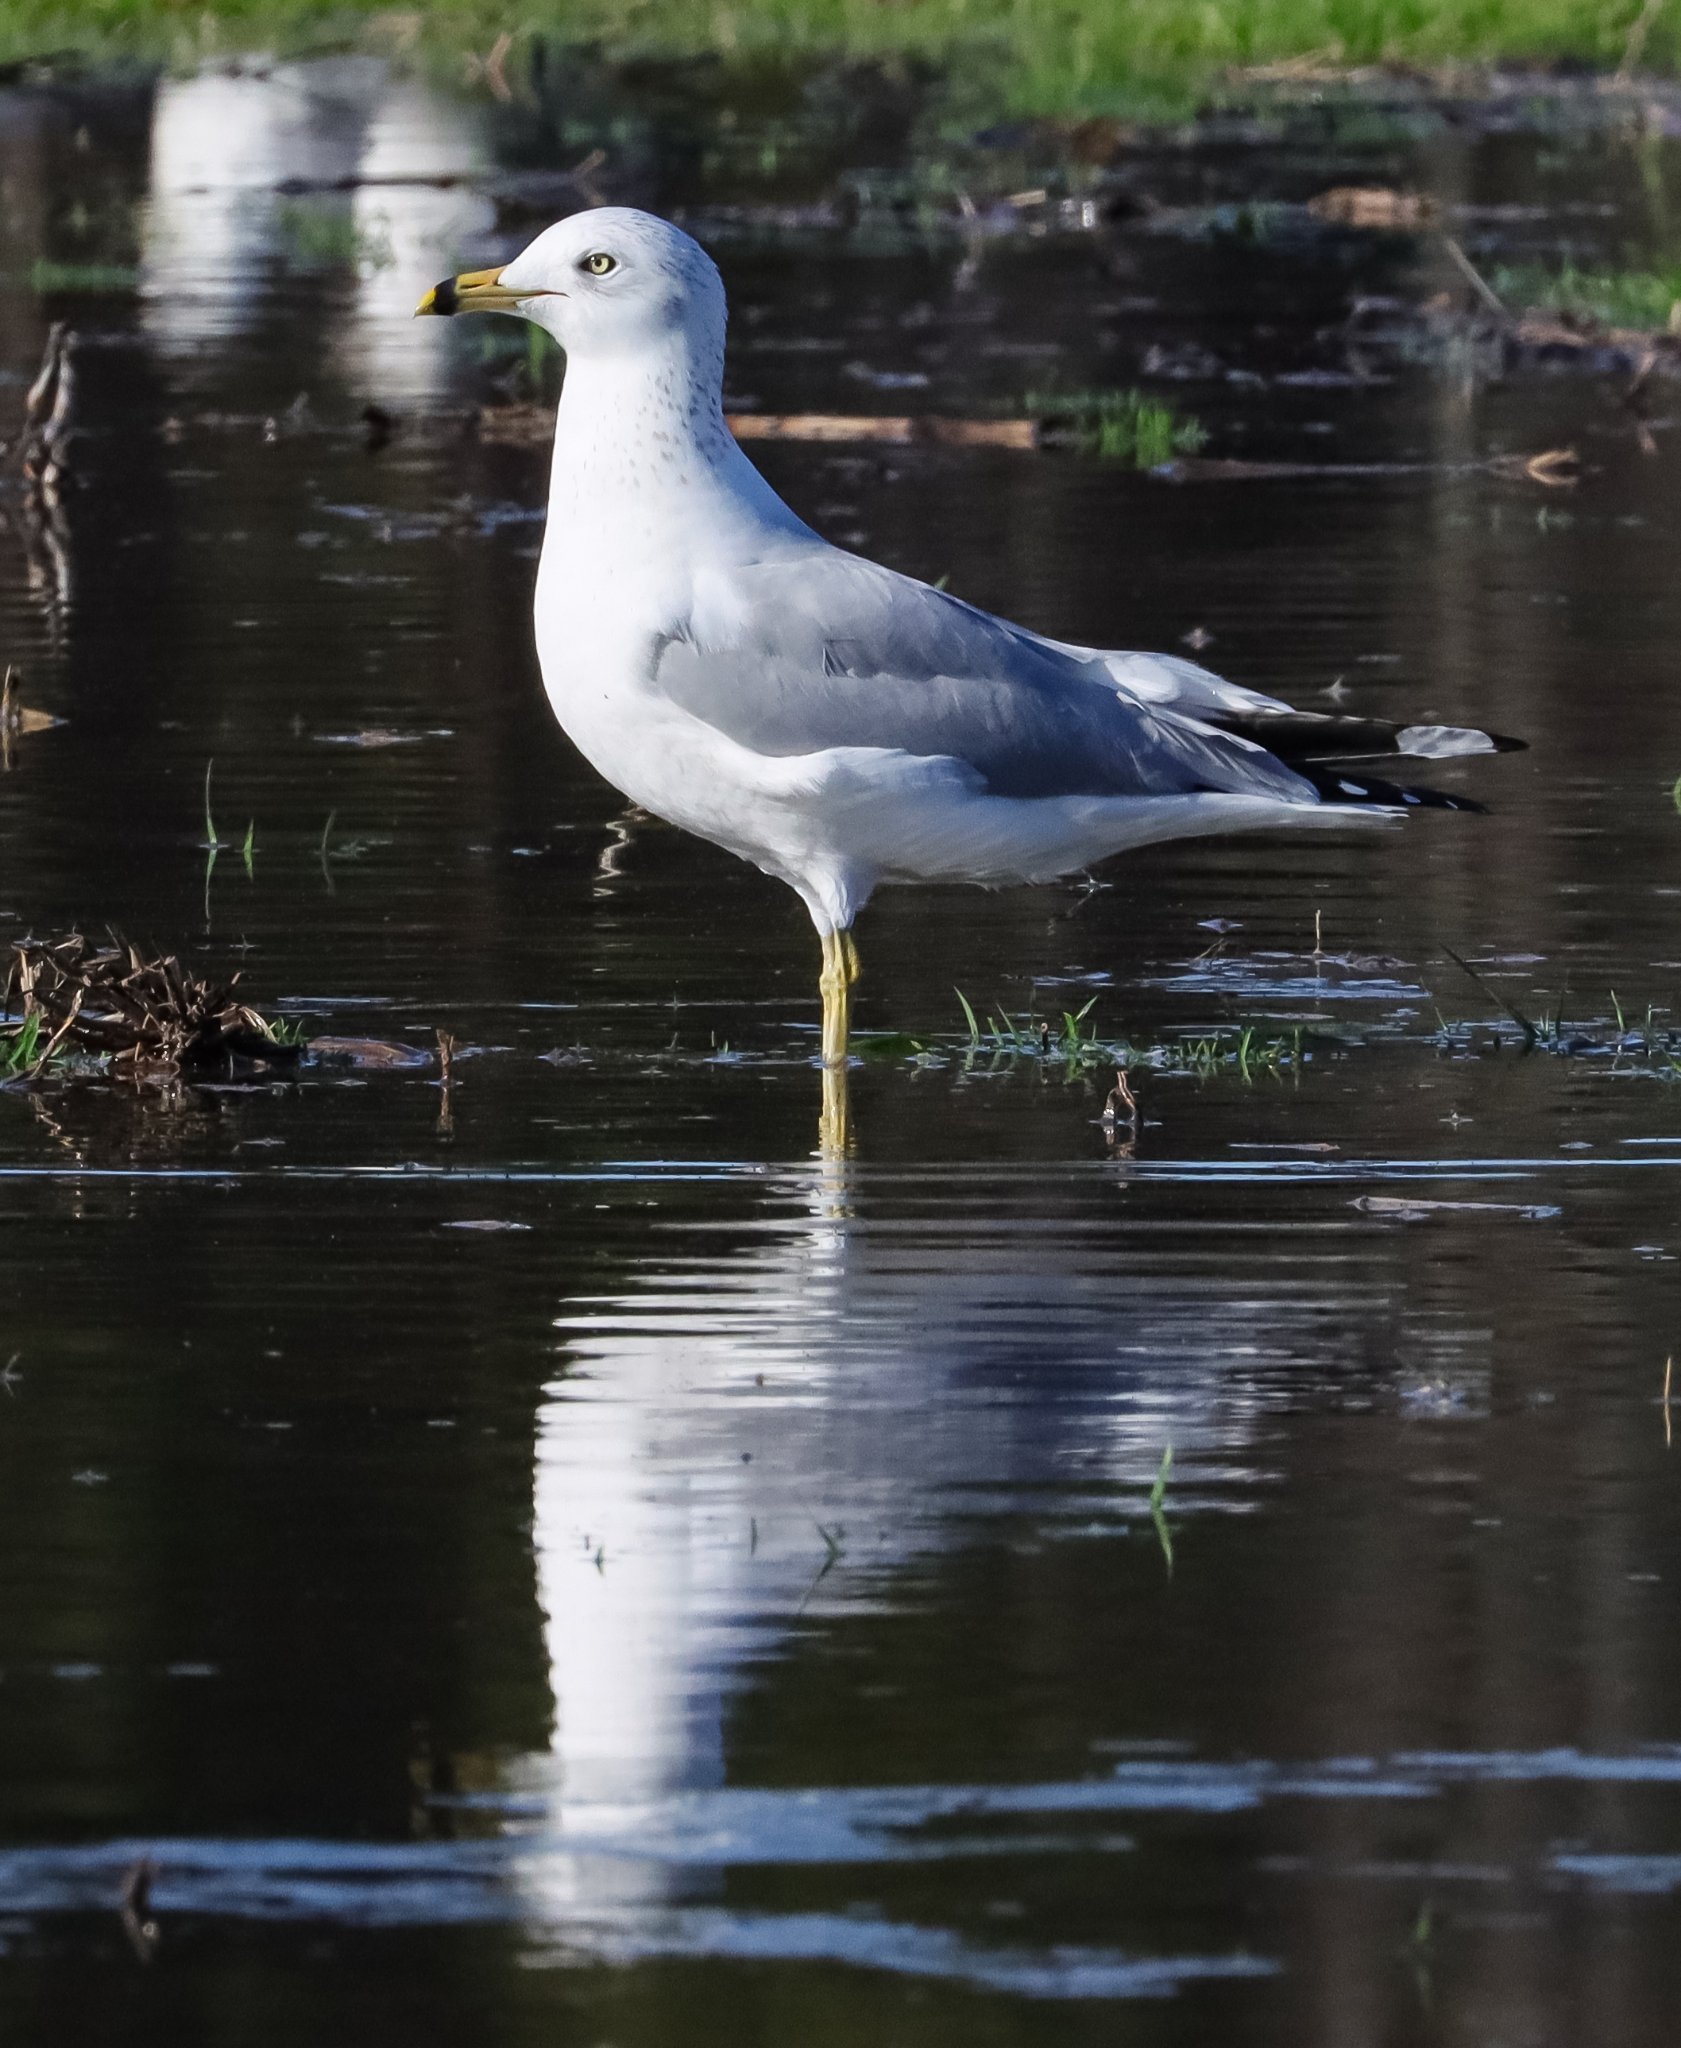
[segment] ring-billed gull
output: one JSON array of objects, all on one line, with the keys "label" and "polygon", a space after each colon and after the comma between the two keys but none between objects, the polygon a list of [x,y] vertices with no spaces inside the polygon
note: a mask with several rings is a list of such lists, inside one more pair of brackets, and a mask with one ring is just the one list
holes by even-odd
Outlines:
[{"label": "ring-billed gull", "polygon": [[1151,841],[1280,826],[1336,825],[1413,806],[1477,808],[1434,791],[1400,788],[1343,765],[1385,753],[1430,758],[1495,751],[1514,742],[1460,728],[1300,713],[1174,656],[1096,650],[1050,640],[825,542],[781,501],[734,441],[722,411],[726,301],[718,269],[700,246],[676,226],[638,210],[602,207],[559,221],[508,264],[443,281],[421,302],[418,313],[510,312],[547,329],[567,354],[534,614],[544,686],[560,723],[597,770],[641,807],[743,856],[800,893],[822,940],[823,1063],[844,1066],[858,956],[850,929],[876,886],[889,882],[965,880],[989,885],[1049,880]]}]

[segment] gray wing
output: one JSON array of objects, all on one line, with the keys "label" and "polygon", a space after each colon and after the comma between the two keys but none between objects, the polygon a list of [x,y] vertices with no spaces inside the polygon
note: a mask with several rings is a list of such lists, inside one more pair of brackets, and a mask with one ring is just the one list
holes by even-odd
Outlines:
[{"label": "gray wing", "polygon": [[993,794],[1013,797],[1162,795],[1214,791],[1314,802],[1315,788],[1260,746],[1123,693],[1102,661],[1057,647],[947,595],[858,558],[824,547],[728,571],[727,626],[664,642],[655,668],[656,687],[681,707],[755,753],[784,758],[839,747],[879,748],[964,762]]},{"label": "gray wing", "polygon": [[1227,733],[1251,739],[1290,765],[1360,761],[1387,756],[1440,760],[1524,749],[1524,741],[1480,729],[1421,722],[1392,721],[1360,715],[1299,711],[1287,703],[1234,684],[1188,660],[1173,655],[1091,649],[1058,642],[1046,642],[1065,655],[1100,664],[1123,692],[1159,708],[1168,708]]}]

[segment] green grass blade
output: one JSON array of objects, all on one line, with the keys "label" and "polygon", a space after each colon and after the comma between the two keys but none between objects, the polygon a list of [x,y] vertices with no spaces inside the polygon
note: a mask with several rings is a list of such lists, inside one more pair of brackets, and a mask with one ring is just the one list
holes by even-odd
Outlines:
[{"label": "green grass blade", "polygon": [[979,1023],[974,1009],[961,990],[954,990],[963,1013],[970,1036],[970,1045],[972,1049],[978,1049],[981,1043],[981,1033]]}]

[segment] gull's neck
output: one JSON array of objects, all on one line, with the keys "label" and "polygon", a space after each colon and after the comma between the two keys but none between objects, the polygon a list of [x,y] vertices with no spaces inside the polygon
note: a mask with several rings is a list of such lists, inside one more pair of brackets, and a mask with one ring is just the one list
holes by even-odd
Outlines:
[{"label": "gull's neck", "polygon": [[678,332],[634,353],[614,355],[579,352],[569,358],[556,424],[546,547],[597,557],[607,548],[655,548],[685,560],[753,549],[774,537],[808,532],[741,453],[725,422],[722,406],[722,349]]}]

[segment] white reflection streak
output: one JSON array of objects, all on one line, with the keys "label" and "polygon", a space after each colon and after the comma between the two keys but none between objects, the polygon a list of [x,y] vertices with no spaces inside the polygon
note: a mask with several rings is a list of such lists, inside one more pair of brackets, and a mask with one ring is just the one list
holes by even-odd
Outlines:
[{"label": "white reflection streak", "polygon": [[317,133],[315,101],[289,80],[209,71],[160,83],[153,112],[144,272],[147,285],[146,324],[160,339],[186,345],[208,333],[238,332],[257,323],[263,309],[249,285],[274,244],[273,187],[290,175],[329,176],[349,167],[348,156]]},{"label": "white reflection streak", "polygon": [[446,383],[450,337],[410,318],[419,294],[490,230],[494,214],[489,201],[476,191],[444,188],[438,181],[473,177],[487,162],[469,112],[412,80],[394,79],[378,59],[339,59],[277,66],[263,75],[212,71],[160,84],[153,113],[149,201],[143,256],[145,326],[166,352],[189,355],[206,342],[255,331],[273,314],[264,302],[266,282],[299,261],[297,221],[337,214],[355,225],[363,255],[346,290],[343,269],[323,279],[323,350],[328,361],[371,396],[431,397]]},{"label": "white reflection streak", "polygon": [[[755,1634],[793,1614],[826,1556],[809,1514],[789,1502],[803,1491],[822,1502],[832,1477],[814,1439],[806,1458],[775,1469],[762,1461],[765,1414],[795,1413],[816,1440],[842,1340],[834,1325],[844,1311],[844,1236],[823,1224],[777,1233],[737,1260],[702,1261],[655,1270],[634,1295],[578,1305],[565,1319],[572,1374],[553,1389],[539,1416],[534,1531],[555,1706],[554,1736],[543,1788],[564,1803],[637,1802],[723,1780],[723,1712],[733,1664],[751,1651]],[[592,1866],[588,1901],[572,1897],[573,1866],[555,1863],[532,1876],[547,1911],[602,1900],[603,1870]],[[657,1866],[623,1866],[613,1889],[619,1899],[665,1897],[669,1882]]]},{"label": "white reflection streak", "polygon": [[[1254,1349],[1252,1302],[1197,1277],[1137,1272],[1103,1213],[1035,1231],[1008,1217],[886,1225],[849,1218],[829,1166],[813,1166],[798,1207],[741,1227],[724,1253],[707,1255],[710,1231],[675,1233],[624,1293],[574,1302],[560,1319],[570,1369],[539,1411],[533,1525],[556,1716],[549,1755],[530,1768],[558,1826],[586,1803],[638,1804],[723,1782],[727,1704],[749,1668],[807,1614],[887,1596],[891,1573],[953,1540],[966,1516],[1012,1488],[1050,1487],[1045,1516],[1094,1512],[1071,1498],[1090,1485],[1111,1517],[1117,1478],[1137,1489],[1137,1520],[1167,1432],[1184,1452],[1214,1445],[1239,1454],[1251,1427],[1250,1403],[1227,1386],[1233,1352]],[[614,1896],[644,1901],[669,1894],[670,1874],[653,1862],[618,1866]],[[563,1865],[529,1876],[538,1917],[577,1907]],[[845,1532],[832,1559],[822,1530]],[[600,1902],[600,1866],[591,1871],[591,1900]]]},{"label": "white reflection streak", "polygon": [[437,395],[444,382],[452,337],[429,329],[447,324],[412,320],[415,303],[443,274],[491,260],[483,248],[494,226],[493,204],[478,192],[442,187],[436,180],[470,176],[487,165],[476,123],[462,107],[409,78],[388,84],[372,105],[358,173],[364,181],[352,194],[352,216],[367,247],[385,252],[390,259],[360,269],[350,329],[354,364],[371,383],[371,395]]}]

